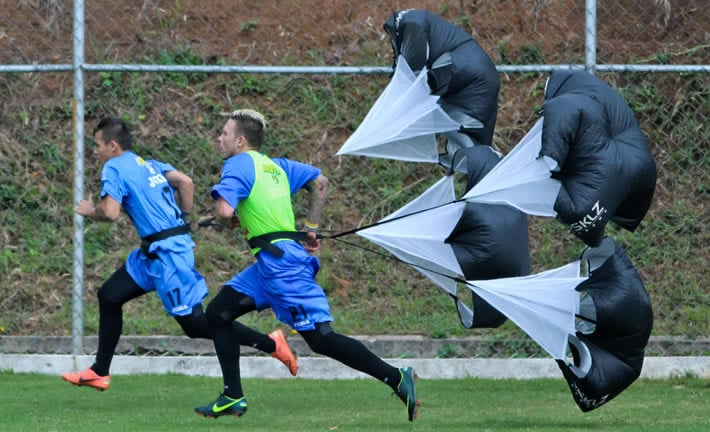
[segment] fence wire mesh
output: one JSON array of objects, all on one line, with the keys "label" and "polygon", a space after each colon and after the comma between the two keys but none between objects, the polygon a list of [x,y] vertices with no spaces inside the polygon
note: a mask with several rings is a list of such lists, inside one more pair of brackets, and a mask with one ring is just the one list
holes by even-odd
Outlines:
[{"label": "fence wire mesh", "polygon": [[[572,0],[448,1],[324,0],[302,1],[134,1],[85,3],[85,61],[90,64],[342,66],[390,66],[392,53],[382,25],[393,11],[413,7],[437,12],[470,32],[498,65],[585,64],[585,2]],[[137,153],[169,161],[196,179],[196,211],[207,216],[211,205],[207,192],[218,179],[221,162],[212,145],[227,112],[236,107],[251,107],[264,112],[270,122],[269,151],[272,156],[289,156],[320,165],[334,184],[322,226],[337,232],[374,222],[410,200],[443,174],[434,167],[352,157],[331,157],[363,118],[388,81],[387,75],[154,73],[101,71],[85,74],[86,153],[85,192],[97,200],[99,168],[91,156],[91,129],[97,118],[110,113],[126,118],[138,137]],[[655,314],[654,334],[698,341],[696,348],[672,350],[675,342],[658,349],[661,354],[680,352],[707,354],[706,341],[710,334],[708,278],[708,196],[710,185],[709,89],[710,13],[703,0],[597,1],[596,59],[599,64],[667,64],[704,66],[704,73],[600,72],[599,76],[621,92],[635,112],[658,164],[659,176],[653,207],[636,233],[609,230],[627,248],[652,298]],[[0,73],[0,287],[0,335],[65,335],[71,332],[73,137],[72,74],[67,72]],[[353,334],[414,333],[437,337],[478,335],[490,338],[491,352],[503,356],[534,356],[539,354],[511,324],[496,332],[461,329],[451,300],[406,266],[344,243],[332,242],[321,253],[323,268],[318,279],[330,296],[338,329]],[[72,2],[66,0],[0,0],[0,65],[72,64]],[[137,243],[130,222],[124,217],[115,225],[85,222],[85,282],[84,327],[87,335],[95,335],[98,324],[96,291]],[[535,122],[547,74],[539,72],[503,73],[495,145],[507,153]],[[235,235],[203,229],[196,233],[198,269],[206,276],[212,293],[250,260],[245,242]],[[583,247],[554,220],[533,218],[530,222],[533,269],[538,271],[573,260]],[[165,315],[158,299],[151,295],[125,305],[124,335],[180,334],[180,329]],[[264,331],[279,324],[264,312],[246,321]],[[302,216],[304,203],[297,203],[296,212]]]}]

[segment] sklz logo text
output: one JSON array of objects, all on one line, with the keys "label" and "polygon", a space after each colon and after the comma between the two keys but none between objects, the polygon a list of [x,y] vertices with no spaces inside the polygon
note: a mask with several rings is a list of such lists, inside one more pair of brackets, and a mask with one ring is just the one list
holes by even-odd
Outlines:
[{"label": "sklz logo text", "polygon": [[588,398],[583,392],[576,383],[570,383],[570,387],[575,399],[581,404],[588,408],[595,408],[600,406],[607,402],[609,399],[610,394],[607,394],[598,399]]},{"label": "sklz logo text", "polygon": [[597,201],[593,206],[590,212],[577,222],[570,224],[570,229],[575,232],[588,232],[590,229],[595,227],[597,222],[599,222],[608,211]]},{"label": "sklz logo text", "polygon": [[262,164],[263,172],[268,174],[271,175],[273,181],[278,184],[279,182],[279,178],[281,175],[281,173],[275,165],[271,164]]}]

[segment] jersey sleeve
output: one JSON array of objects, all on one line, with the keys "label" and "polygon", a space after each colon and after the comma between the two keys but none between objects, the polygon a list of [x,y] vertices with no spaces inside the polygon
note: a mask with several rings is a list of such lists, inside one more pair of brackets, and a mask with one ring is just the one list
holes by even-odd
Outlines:
[{"label": "jersey sleeve", "polygon": [[239,202],[249,196],[255,180],[255,170],[253,160],[248,154],[239,154],[226,160],[223,167],[222,176],[219,184],[213,186],[211,193],[212,198],[216,200],[221,197],[232,207],[236,209]]},{"label": "jersey sleeve", "polygon": [[118,169],[108,162],[102,169],[101,178],[101,183],[102,187],[100,197],[102,200],[105,196],[109,196],[121,204],[125,195],[125,186],[120,177]]},{"label": "jersey sleeve", "polygon": [[159,161],[155,160],[150,160],[149,163],[155,167],[162,173],[173,171],[176,171],[176,168],[169,163]]},{"label": "jersey sleeve", "polygon": [[279,165],[285,172],[288,178],[292,195],[305,186],[310,182],[316,179],[321,174],[321,170],[311,165],[284,158],[276,158],[272,160]]}]

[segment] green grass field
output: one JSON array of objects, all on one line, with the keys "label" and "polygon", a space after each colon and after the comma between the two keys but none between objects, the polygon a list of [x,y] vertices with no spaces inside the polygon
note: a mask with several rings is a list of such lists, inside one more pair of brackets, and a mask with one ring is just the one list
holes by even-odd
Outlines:
[{"label": "green grass field", "polygon": [[407,421],[404,406],[384,385],[372,380],[323,381],[298,379],[278,380],[244,380],[244,387],[249,403],[249,412],[243,418],[223,417],[215,420],[196,416],[192,408],[215,399],[221,388],[221,379],[175,375],[114,376],[111,390],[102,393],[89,388],[74,388],[56,376],[19,374],[0,372],[0,432],[54,431],[149,432],[168,431],[358,431],[643,431],[710,431],[710,381],[690,377],[659,381],[642,379],[605,406],[585,414],[576,407],[563,380],[533,380],[527,381],[470,379],[454,380],[418,380],[418,393],[421,405],[418,419],[413,424]]}]

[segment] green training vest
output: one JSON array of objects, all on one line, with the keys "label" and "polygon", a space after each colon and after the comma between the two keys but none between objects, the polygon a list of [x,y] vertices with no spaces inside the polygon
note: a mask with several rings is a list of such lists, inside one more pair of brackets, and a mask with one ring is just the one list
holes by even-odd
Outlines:
[{"label": "green training vest", "polygon": [[[292,205],[289,182],[285,172],[282,168],[266,156],[256,151],[251,150],[246,152],[254,160],[255,180],[248,198],[240,201],[237,206],[237,214],[241,224],[245,228],[247,239],[269,233],[283,231],[295,231],[295,219]],[[256,254],[261,248],[253,248],[252,253]],[[282,240],[277,238],[272,243]]]}]

